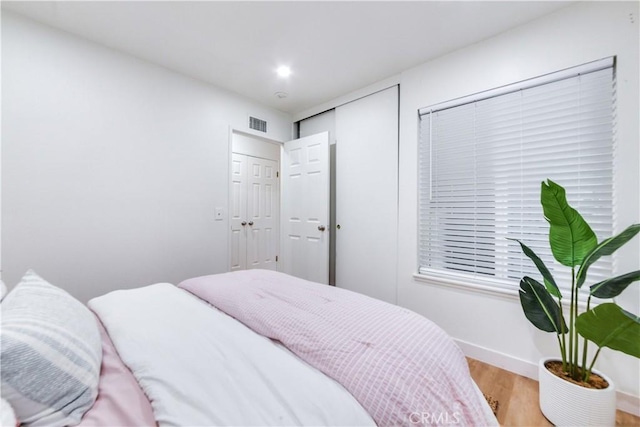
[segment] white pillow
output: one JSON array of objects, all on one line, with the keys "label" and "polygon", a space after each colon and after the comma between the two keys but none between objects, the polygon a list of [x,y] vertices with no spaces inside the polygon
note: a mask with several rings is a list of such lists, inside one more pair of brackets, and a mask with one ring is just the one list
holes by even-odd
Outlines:
[{"label": "white pillow", "polygon": [[99,330],[94,316],[86,307],[63,290],[50,284],[30,270],[2,302],[0,371],[2,392],[2,397],[10,403],[17,417],[23,425],[65,426],[78,424],[86,411],[92,407],[97,395],[102,352]]}]

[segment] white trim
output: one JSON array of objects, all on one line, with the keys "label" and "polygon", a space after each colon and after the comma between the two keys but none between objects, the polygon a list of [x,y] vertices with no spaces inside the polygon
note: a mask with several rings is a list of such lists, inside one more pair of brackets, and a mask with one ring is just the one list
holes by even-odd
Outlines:
[{"label": "white trim", "polygon": [[534,78],[525,80],[511,84],[486,91],[448,101],[419,109],[420,116],[441,110],[486,99],[521,90],[565,79],[579,75],[593,72],[608,68],[613,67],[614,63],[614,57],[609,57],[578,66],[569,68]]},{"label": "white trim", "polygon": [[321,104],[306,110],[293,114],[293,122],[297,122],[348,103],[394,86],[400,85],[402,75],[398,74],[377,82],[373,84]]},{"label": "white trim", "polygon": [[233,144],[233,135],[236,130],[230,124],[228,127],[228,139],[227,166],[226,181],[225,185],[227,190],[227,202],[224,223],[227,231],[224,234],[226,240],[225,245],[227,253],[227,272],[231,271],[232,260],[231,243],[230,235],[231,225],[231,218],[232,194],[231,190],[232,174]]},{"label": "white trim", "polygon": [[616,395],[617,403],[616,405],[618,410],[629,413],[638,417],[640,417],[640,397],[628,393],[617,391]]},{"label": "white trim", "polygon": [[538,379],[538,365],[522,359],[465,341],[458,339],[453,339],[462,350],[467,357],[478,360],[482,362],[508,371],[520,375],[536,380]]},{"label": "white trim", "polygon": [[[538,381],[538,364],[521,359],[471,343],[458,339],[454,339],[467,357],[478,360],[482,362],[534,380]],[[640,397],[624,392],[618,390],[616,394],[617,400],[617,409],[631,414],[636,416],[640,416]]]}]

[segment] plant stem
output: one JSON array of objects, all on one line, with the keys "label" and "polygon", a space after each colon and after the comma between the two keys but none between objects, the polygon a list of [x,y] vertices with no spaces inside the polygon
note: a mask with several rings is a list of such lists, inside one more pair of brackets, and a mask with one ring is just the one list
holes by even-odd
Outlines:
[{"label": "plant stem", "polygon": [[[567,373],[566,348],[566,338],[565,340],[566,333],[564,329],[562,329],[562,341],[560,344],[561,352],[563,367],[563,371]],[[565,323],[564,319],[564,315],[561,298],[558,299],[560,310],[559,309],[560,316],[559,323],[561,328]]]},{"label": "plant stem", "polygon": [[[574,361],[576,369],[576,379],[579,380],[580,374],[579,369],[580,365],[579,354],[579,341],[581,337],[580,336],[577,332],[577,329],[575,335]],[[577,319],[578,315],[577,309],[576,312],[574,316],[574,326]],[[576,305],[577,303],[577,296],[576,298]]]},{"label": "plant stem", "polygon": [[587,376],[586,377],[585,382],[588,381],[592,371],[592,369],[600,352],[602,348],[603,347],[599,347],[591,363],[587,372]]},{"label": "plant stem", "polygon": [[[566,371],[566,362],[565,349],[563,344],[560,339],[560,334],[557,334],[558,343],[561,351],[562,361],[563,367],[563,371],[567,372]],[[563,335],[563,340],[564,338],[564,333]]]},{"label": "plant stem", "polygon": [[576,377],[575,376],[575,366],[573,362],[574,334],[574,310],[573,310],[575,294],[574,281],[574,269],[572,266],[572,281],[571,292],[570,313],[569,350],[569,373],[572,378]]},{"label": "plant stem", "polygon": [[576,286],[575,275],[575,267],[572,267],[572,288],[575,288],[575,299],[573,307],[574,311],[572,326],[575,335],[574,342],[575,345],[574,350],[574,356],[573,363],[575,371],[574,375],[574,379],[579,380],[578,370],[579,362],[578,350],[579,348],[579,335],[575,326],[575,322],[577,321],[578,313],[578,309],[579,291]]},{"label": "plant stem", "polygon": [[[588,341],[587,339],[583,337],[584,341],[583,351],[582,358],[582,363],[581,368],[582,366],[583,381],[588,381],[589,375],[591,373],[586,370],[586,363],[588,347]],[[590,310],[590,306],[591,296],[590,294],[587,301],[586,313]]]}]

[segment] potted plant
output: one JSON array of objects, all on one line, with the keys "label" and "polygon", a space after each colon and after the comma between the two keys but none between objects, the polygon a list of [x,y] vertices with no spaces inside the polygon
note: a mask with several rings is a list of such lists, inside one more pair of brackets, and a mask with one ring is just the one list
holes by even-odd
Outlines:
[{"label": "potted plant", "polygon": [[[542,276],[543,284],[527,275],[521,279],[519,297],[526,317],[538,329],[556,334],[560,352],[560,359],[544,359],[539,362],[540,407],[546,418],[556,425],[614,425],[616,407],[614,383],[605,375],[592,369],[603,347],[607,347],[640,358],[640,318],[624,310],[614,302],[605,302],[592,308],[592,297],[607,299],[616,297],[631,283],[640,279],[640,269],[590,285],[585,310],[579,310],[579,291],[585,284],[589,267],[601,257],[610,255],[640,232],[640,224],[633,224],[617,235],[598,242],[595,233],[581,215],[567,203],[565,189],[559,185],[549,180],[541,185],[541,202],[545,218],[550,225],[549,241],[552,254],[559,263],[571,269],[571,285],[570,302],[567,306],[562,294],[550,271],[536,254],[522,242],[516,239],[525,255],[533,261]],[[592,358],[588,358],[589,342],[594,343],[597,349]]]}]

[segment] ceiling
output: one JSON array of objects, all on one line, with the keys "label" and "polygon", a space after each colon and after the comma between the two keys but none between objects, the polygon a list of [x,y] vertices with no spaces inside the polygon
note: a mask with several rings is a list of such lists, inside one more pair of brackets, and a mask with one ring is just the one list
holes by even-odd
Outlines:
[{"label": "ceiling", "polygon": [[[495,35],[567,6],[570,2],[515,1],[511,2],[457,1],[317,2],[305,1],[273,2],[269,1],[247,2],[188,2],[184,1],[160,2],[2,2],[2,8],[11,10],[41,22],[237,93],[282,111],[294,114],[389,77],[436,57]],[[279,78],[275,71],[282,64],[291,66],[292,74],[288,79]],[[289,95],[283,99],[275,96],[275,92],[285,92]]]}]

